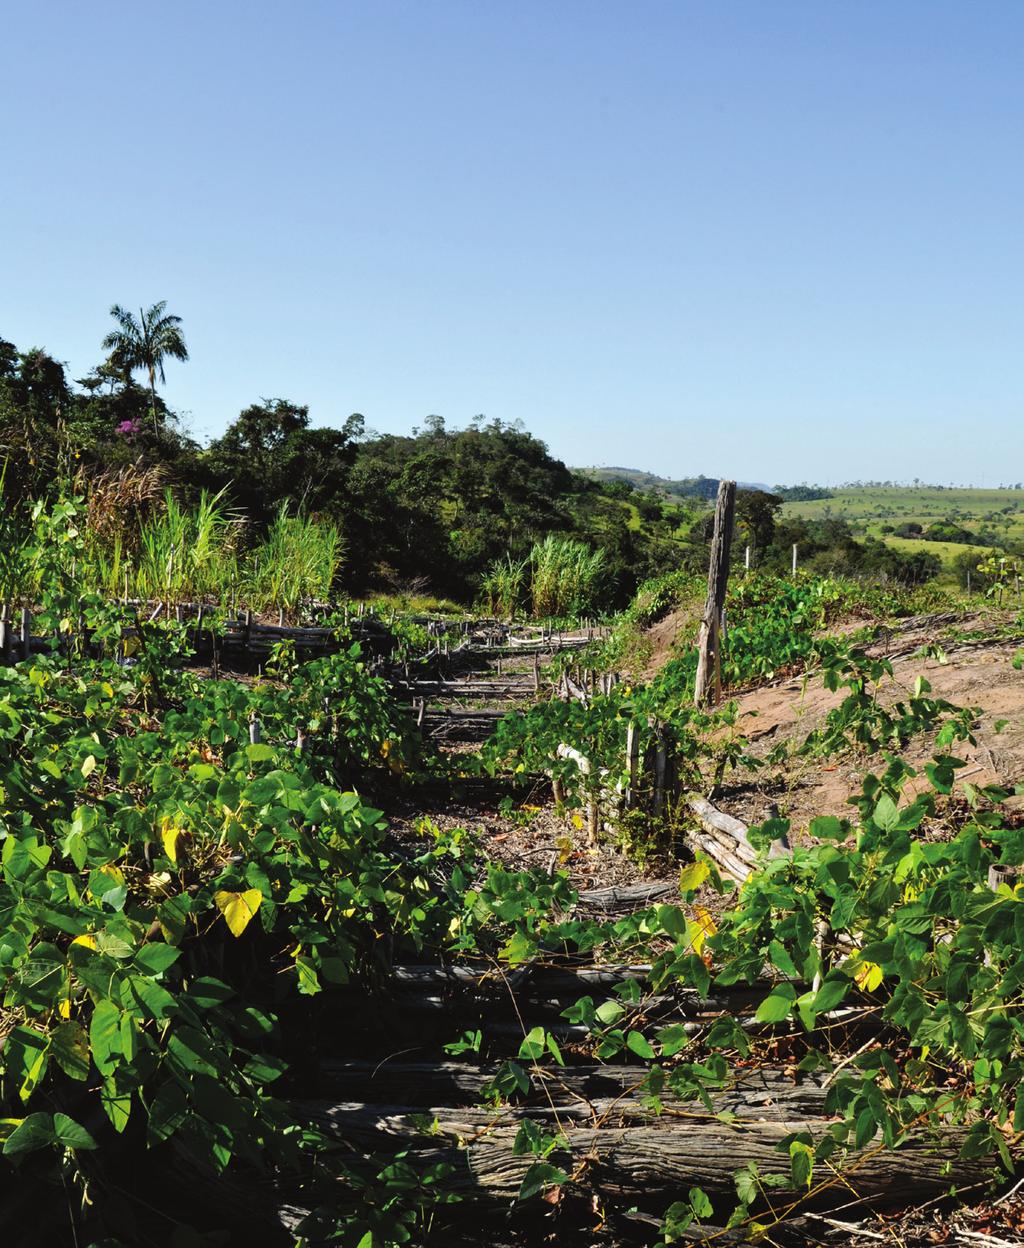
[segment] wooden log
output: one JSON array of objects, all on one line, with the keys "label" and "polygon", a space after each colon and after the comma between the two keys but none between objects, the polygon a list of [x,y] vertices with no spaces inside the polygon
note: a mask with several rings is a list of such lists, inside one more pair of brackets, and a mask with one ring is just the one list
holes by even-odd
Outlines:
[{"label": "wooden log", "polygon": [[23,607],[21,613],[21,636],[20,641],[22,661],[30,661],[32,652],[31,639],[32,613],[27,607]]},{"label": "wooden log", "polygon": [[747,827],[739,820],[717,809],[711,802],[699,797],[693,797],[688,800],[687,805],[699,819],[704,830],[744,861],[752,865],[757,861],[757,852],[750,844],[747,837]]},{"label": "wooden log", "polygon": [[[495,1078],[500,1068],[495,1062],[478,1065],[469,1062],[327,1061],[320,1064],[315,1077],[320,1098],[329,1096],[341,1101],[370,1101],[417,1106],[480,1102],[481,1089]],[[531,1087],[526,1103],[569,1103],[574,1097],[588,1100],[613,1099],[630,1094],[637,1095],[647,1073],[643,1066],[619,1064],[584,1064],[563,1067],[541,1066],[531,1070]],[[821,1080],[805,1079],[798,1082],[780,1070],[764,1069],[743,1071],[729,1088],[711,1093],[713,1112],[755,1112],[785,1104],[788,1114],[819,1114],[826,1091]],[[666,1087],[660,1094],[668,1106],[691,1105],[696,1113],[708,1113],[698,1102],[678,1100]]]},{"label": "wooden log", "polygon": [[721,689],[719,631],[726,598],[735,503],[736,482],[722,480],[719,485],[715,515],[708,580],[708,594],[698,636],[698,663],[695,686],[695,705],[700,706],[720,700]]},{"label": "wooden log", "polygon": [[[680,1191],[695,1187],[734,1203],[736,1167],[753,1162],[762,1175],[777,1175],[786,1182],[767,1191],[781,1209],[797,1194],[789,1187],[790,1158],[779,1146],[788,1135],[807,1130],[815,1140],[826,1135],[833,1119],[802,1116],[744,1123],[742,1129],[713,1120],[606,1127],[565,1127],[562,1132],[567,1149],[550,1158],[572,1174],[577,1172],[605,1198],[663,1207]],[[868,1149],[851,1153],[844,1164],[835,1156],[828,1165],[844,1176],[816,1197],[817,1206],[856,1201],[871,1207],[898,1207],[947,1192],[952,1182],[962,1187],[991,1178],[991,1164],[982,1159],[966,1161],[959,1156],[965,1137],[964,1129],[948,1127],[937,1140],[924,1134],[912,1136],[895,1151]],[[489,1126],[471,1111],[459,1110],[450,1121],[439,1120],[430,1135],[421,1135],[422,1148],[404,1132],[413,1124],[399,1120],[397,1146],[408,1147],[420,1167],[445,1160],[454,1168],[445,1185],[470,1201],[514,1201],[533,1156],[514,1153],[518,1126]],[[322,1106],[306,1111],[320,1114],[321,1125],[330,1125],[330,1110]],[[436,1144],[436,1135],[453,1139],[449,1146]]]},{"label": "wooden log", "polygon": [[[687,804],[700,821],[702,832],[688,833],[691,843],[702,850],[738,882],[744,882],[756,865],[758,853],[748,841],[746,824],[722,811],[705,799],[696,796],[689,799]],[[789,851],[789,840],[784,837],[772,843],[768,857],[777,857]]]},{"label": "wooden log", "polygon": [[438,1121],[430,1135],[464,1138],[523,1120],[599,1125],[604,1129],[624,1126],[656,1123],[666,1132],[678,1127],[678,1115],[684,1106],[688,1126],[698,1130],[722,1112],[737,1115],[737,1130],[770,1120],[797,1123],[807,1117],[822,1117],[826,1092],[819,1085],[810,1090],[798,1086],[778,1084],[773,1095],[763,1088],[710,1094],[711,1110],[698,1100],[678,1101],[669,1094],[662,1095],[664,1109],[658,1113],[633,1092],[644,1078],[642,1068],[624,1068],[623,1086],[609,1095],[575,1094],[577,1099],[565,1099],[570,1089],[555,1078],[541,1079],[542,1088],[532,1098],[535,1104],[497,1109],[478,1104],[464,1107],[438,1106],[426,1102],[391,1104],[385,1102],[300,1100],[291,1103],[298,1116],[349,1141],[381,1146],[381,1136],[393,1138],[393,1143],[415,1148],[424,1117]]},{"label": "wooden log", "polygon": [[653,882],[655,883],[625,886],[615,886],[579,891],[578,896],[579,902],[586,907],[602,910],[640,909],[671,897],[678,897],[677,884],[670,882]]}]

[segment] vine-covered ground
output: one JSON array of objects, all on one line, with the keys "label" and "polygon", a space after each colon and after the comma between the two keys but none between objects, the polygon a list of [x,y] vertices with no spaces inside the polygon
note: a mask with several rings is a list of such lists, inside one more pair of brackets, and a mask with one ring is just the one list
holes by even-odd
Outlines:
[{"label": "vine-covered ground", "polygon": [[[578,1244],[942,1242],[1010,1236],[1021,1212],[1012,1188],[1024,1122],[1021,895],[1016,876],[1024,848],[1014,789],[1020,726],[1017,618],[828,579],[753,577],[736,585],[730,602],[721,706],[694,710],[692,636],[682,633],[655,672],[649,631],[675,609],[688,619],[693,582],[663,577],[606,629],[568,621],[531,632],[490,623],[396,621],[375,659],[337,624],[336,652],[306,664],[282,647],[264,671],[244,681],[190,666],[187,628],[148,626],[57,579],[36,614],[55,626],[52,652],[0,671],[3,1211],[10,1243],[99,1244]],[[697,796],[743,818],[741,859],[695,851]],[[73,600],[89,633],[60,628]]]}]

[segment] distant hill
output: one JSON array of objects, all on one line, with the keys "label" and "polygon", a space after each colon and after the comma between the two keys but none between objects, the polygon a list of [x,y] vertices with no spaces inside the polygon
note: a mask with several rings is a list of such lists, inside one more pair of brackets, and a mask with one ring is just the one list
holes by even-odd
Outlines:
[{"label": "distant hill", "polygon": [[[688,499],[713,499],[717,494],[719,479],[702,476],[680,479],[667,479],[652,473],[636,469],[615,466],[579,468],[574,471],[600,481],[623,481],[642,491],[661,494],[669,498]],[[770,491],[770,487],[761,483],[737,482],[739,489]]]}]

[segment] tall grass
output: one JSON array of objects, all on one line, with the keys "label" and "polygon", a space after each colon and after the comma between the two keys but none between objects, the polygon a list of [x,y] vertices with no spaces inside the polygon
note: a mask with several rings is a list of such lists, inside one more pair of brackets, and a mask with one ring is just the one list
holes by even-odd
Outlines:
[{"label": "tall grass", "polygon": [[240,590],[250,604],[257,607],[276,606],[292,610],[304,600],[328,599],[342,565],[343,543],[340,529],[331,522],[313,519],[300,514],[290,515],[287,505],[282,505],[261,544],[251,551],[241,570]]},{"label": "tall grass", "polygon": [[577,616],[592,612],[596,607],[605,573],[605,556],[602,550],[592,550],[583,543],[570,539],[549,535],[543,542],[535,544],[530,554],[532,611],[536,618]]},{"label": "tall grass", "polygon": [[493,562],[481,581],[481,592],[489,613],[497,617],[511,619],[524,604],[530,564],[529,559],[515,561],[510,554],[504,559]]},{"label": "tall grass", "polygon": [[197,508],[187,509],[167,490],[163,509],[141,524],[132,580],[137,596],[147,599],[161,599],[168,602],[222,595],[226,583],[230,583],[243,521],[226,504],[223,490],[213,495],[203,490]]}]

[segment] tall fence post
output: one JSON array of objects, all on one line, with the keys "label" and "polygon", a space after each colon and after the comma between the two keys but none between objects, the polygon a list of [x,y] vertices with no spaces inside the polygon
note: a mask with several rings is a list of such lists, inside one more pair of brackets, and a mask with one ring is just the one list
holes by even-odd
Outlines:
[{"label": "tall fence post", "polygon": [[797,569],[798,547],[798,543],[793,543],[792,550],[792,574],[795,576]]},{"label": "tall fence post", "polygon": [[735,505],[736,482],[722,480],[717,495],[708,579],[708,595],[698,637],[698,663],[695,686],[695,702],[698,707],[710,701],[717,701],[721,693],[720,656],[720,629],[726,596]]}]

